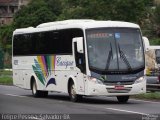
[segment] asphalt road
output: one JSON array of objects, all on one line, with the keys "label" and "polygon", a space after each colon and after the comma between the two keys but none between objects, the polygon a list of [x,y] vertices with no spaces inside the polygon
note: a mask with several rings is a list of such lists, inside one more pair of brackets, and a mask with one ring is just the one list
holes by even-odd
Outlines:
[{"label": "asphalt road", "polygon": [[42,120],[42,119],[46,120],[50,119],[57,120],[91,120],[160,120],[160,102],[145,101],[141,100],[130,99],[127,103],[123,104],[119,104],[116,98],[112,97],[85,97],[82,102],[78,103],[74,103],[69,100],[69,96],[67,94],[57,93],[49,93],[49,96],[46,98],[33,98],[30,90],[25,90],[18,88],[14,86],[8,86],[0,85],[0,119],[5,119],[9,120],[11,118],[13,119],[17,117],[17,119],[27,118],[28,116],[28,119],[35,119]]}]

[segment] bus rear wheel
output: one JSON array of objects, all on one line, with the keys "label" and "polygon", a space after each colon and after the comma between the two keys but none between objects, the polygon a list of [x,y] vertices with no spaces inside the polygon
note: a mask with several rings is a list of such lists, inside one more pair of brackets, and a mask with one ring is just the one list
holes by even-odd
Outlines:
[{"label": "bus rear wheel", "polygon": [[36,80],[34,80],[31,85],[33,86],[31,86],[32,90],[32,95],[35,97],[47,97],[48,95],[48,91],[43,91],[37,90],[37,85],[35,81]]},{"label": "bus rear wheel", "polygon": [[69,86],[69,96],[71,101],[73,102],[77,102],[82,100],[82,95],[78,95],[76,92],[75,86],[73,82],[71,82]]},{"label": "bus rear wheel", "polygon": [[119,103],[127,103],[128,99],[129,101],[129,96],[117,96],[117,99]]}]

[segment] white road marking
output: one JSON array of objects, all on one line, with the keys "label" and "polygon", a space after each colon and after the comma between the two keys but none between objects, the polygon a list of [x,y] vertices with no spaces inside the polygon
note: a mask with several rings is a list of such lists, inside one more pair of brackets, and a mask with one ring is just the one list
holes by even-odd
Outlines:
[{"label": "white road marking", "polygon": [[[153,101],[143,100],[134,99],[130,99],[130,100],[135,101],[145,102],[149,103],[160,104],[160,102]],[[3,94],[6,95],[11,96],[24,97],[28,97],[26,96],[19,95],[13,94]],[[62,102],[62,101],[61,100],[61,102]]]},{"label": "white road marking", "polygon": [[154,103],[158,104],[156,103],[160,104],[160,102],[153,101],[143,100],[134,99],[130,99],[130,100],[135,101],[145,102],[149,103],[153,103],[156,104]]},{"label": "white road marking", "polygon": [[84,105],[83,103],[83,106],[94,107],[94,108],[103,109],[109,110],[123,112],[128,113],[132,114],[130,113],[135,114],[144,115],[148,115],[150,114],[139,112],[131,111],[122,109],[110,108],[105,108],[101,106],[97,106],[89,105]]},{"label": "white road marking", "polygon": [[12,94],[4,94],[4,95],[17,97],[26,97],[28,96],[24,96]]},{"label": "white road marking", "polygon": [[[137,112],[128,110],[113,108],[105,108],[103,109],[109,110],[116,111],[129,113],[136,114],[144,115],[148,115],[148,114],[140,112]],[[145,102],[149,103],[160,104],[160,102],[155,102],[142,100],[132,99],[129,100],[136,101]],[[24,96],[12,94],[4,94],[4,95],[16,97],[26,97],[28,96]],[[104,107],[100,107],[94,106],[96,108],[102,108]],[[87,106],[94,107],[89,105],[84,105],[85,106]],[[58,102],[62,102],[64,101],[60,101]]]},{"label": "white road marking", "polygon": [[143,115],[147,115],[149,114],[138,112],[132,111],[119,109],[113,108],[106,108],[104,109],[110,110],[123,112],[131,113]]}]

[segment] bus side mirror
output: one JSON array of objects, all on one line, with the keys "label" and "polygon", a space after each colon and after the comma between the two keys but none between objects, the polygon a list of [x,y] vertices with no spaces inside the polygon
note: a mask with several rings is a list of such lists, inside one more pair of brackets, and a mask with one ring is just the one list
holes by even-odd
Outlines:
[{"label": "bus side mirror", "polygon": [[76,42],[77,44],[77,52],[80,53],[84,53],[83,44],[83,37],[75,37],[77,38],[73,38],[73,42]]}]

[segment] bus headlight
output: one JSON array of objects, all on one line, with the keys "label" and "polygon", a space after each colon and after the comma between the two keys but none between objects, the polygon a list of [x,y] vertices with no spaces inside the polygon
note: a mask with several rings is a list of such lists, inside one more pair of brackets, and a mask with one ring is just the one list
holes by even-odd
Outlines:
[{"label": "bus headlight", "polygon": [[89,81],[94,82],[96,84],[102,84],[104,83],[100,80],[96,78],[90,77],[88,77]]},{"label": "bus headlight", "polygon": [[97,79],[97,83],[99,84],[103,84],[103,82],[102,81]]},{"label": "bus headlight", "polygon": [[144,81],[145,78],[143,77],[138,78],[135,82],[135,84],[140,83],[143,81]]}]

